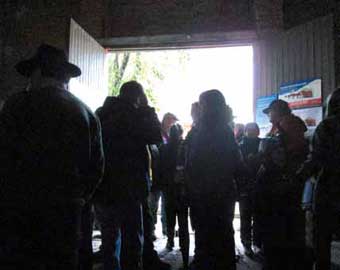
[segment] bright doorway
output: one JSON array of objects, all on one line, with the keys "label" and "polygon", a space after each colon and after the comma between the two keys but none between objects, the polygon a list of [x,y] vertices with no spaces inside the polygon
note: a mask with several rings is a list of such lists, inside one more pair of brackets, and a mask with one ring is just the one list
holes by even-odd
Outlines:
[{"label": "bright doorway", "polygon": [[116,95],[121,84],[130,80],[137,80],[144,86],[152,106],[156,107],[159,116],[161,119],[166,112],[172,112],[178,117],[183,125],[187,126],[191,124],[190,110],[191,104],[197,100],[201,92],[211,89],[217,89],[223,92],[228,104],[233,110],[235,118],[235,122],[245,123],[253,121],[253,50],[252,46],[232,46],[226,47],[191,49],[165,50],[139,51],[119,51],[108,53],[107,60],[109,94]]},{"label": "bright doorway", "polygon": [[[102,105],[107,95],[116,95],[122,83],[131,80],[137,80],[143,85],[149,98],[150,105],[156,107],[160,120],[166,112],[175,113],[185,127],[190,128],[191,123],[190,110],[191,104],[197,100],[201,92],[211,89],[218,89],[223,93],[229,106],[233,109],[235,123],[245,123],[253,121],[253,47],[249,44],[241,46],[210,46],[206,48],[164,49],[134,50],[109,50],[105,49],[72,20],[71,28],[69,58],[71,62],[76,64],[82,69],[83,73],[81,77],[72,80],[70,84],[70,91],[83,101],[94,111]],[[236,246],[241,247],[239,235],[240,225],[238,205],[236,205],[234,223]],[[250,269],[247,259],[242,261],[241,269]],[[159,238],[156,248],[162,248],[164,244],[164,238]],[[101,241],[94,240],[94,251],[98,250]],[[178,254],[174,253],[172,258],[178,259]],[[94,231],[96,237],[99,231]]]}]

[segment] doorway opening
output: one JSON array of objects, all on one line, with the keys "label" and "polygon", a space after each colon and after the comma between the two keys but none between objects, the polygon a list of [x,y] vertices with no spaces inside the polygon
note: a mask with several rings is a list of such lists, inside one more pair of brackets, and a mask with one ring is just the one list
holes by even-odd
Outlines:
[{"label": "doorway opening", "polygon": [[[201,92],[212,89],[218,89],[224,94],[227,103],[233,110],[235,123],[245,123],[253,121],[253,48],[249,42],[244,42],[242,46],[223,46],[219,43],[210,44],[206,46],[171,48],[153,49],[105,49],[95,40],[91,37],[72,20],[71,27],[70,46],[69,57],[71,62],[77,64],[83,72],[81,77],[71,80],[70,91],[80,98],[94,111],[101,106],[108,95],[117,95],[120,87],[125,81],[136,80],[142,84],[149,99],[150,105],[155,107],[160,120],[167,111],[175,114],[186,131],[190,131],[192,120],[190,114],[191,104],[197,101]],[[162,257],[176,264],[179,254],[179,250],[175,249],[174,253],[161,254],[166,242],[166,238],[159,237],[159,241],[155,243]],[[234,223],[236,246],[240,248],[240,223],[238,206],[236,205]],[[100,233],[98,229],[94,231],[94,252],[99,251],[100,242]],[[243,259],[242,269],[252,268],[254,264]],[[194,245],[191,245],[191,256],[193,253]],[[190,242],[194,244],[192,232]],[[160,231],[160,221],[156,227]],[[156,231],[157,237],[162,234]]]},{"label": "doorway opening", "polygon": [[[234,122],[246,124],[253,121],[253,48],[250,44],[242,46],[214,47],[205,48],[149,50],[126,51],[122,50],[110,51],[107,55],[106,64],[108,79],[108,95],[114,96],[118,95],[120,86],[125,82],[135,80],[142,84],[148,97],[150,105],[156,109],[160,120],[169,112],[175,115],[184,129],[185,133],[190,130],[192,122],[190,111],[192,103],[198,101],[199,96],[204,90],[217,89],[224,94],[227,104],[233,109]],[[161,215],[161,204],[159,208],[155,234],[157,238],[155,245],[158,251],[162,254],[166,244],[166,237],[162,234]],[[240,217],[238,204],[236,203],[234,224],[236,245],[240,251],[236,253],[243,254],[242,246],[240,238]],[[171,262],[171,256],[175,256],[176,250],[174,254],[164,253]],[[191,230],[191,243],[194,243],[194,232]],[[177,247],[179,238],[174,238]],[[191,245],[191,256],[195,246]]]},{"label": "doorway opening", "polygon": [[198,100],[200,93],[206,90],[217,89],[223,93],[227,103],[233,110],[235,123],[245,123],[253,121],[253,46],[236,46],[207,48],[136,51],[111,51],[107,56],[106,64],[108,72],[108,95],[117,95],[121,84],[130,80],[136,80],[143,84],[151,106],[155,107],[160,119],[168,112],[175,114],[186,131],[190,128],[192,120],[190,114],[190,108],[192,103]]}]

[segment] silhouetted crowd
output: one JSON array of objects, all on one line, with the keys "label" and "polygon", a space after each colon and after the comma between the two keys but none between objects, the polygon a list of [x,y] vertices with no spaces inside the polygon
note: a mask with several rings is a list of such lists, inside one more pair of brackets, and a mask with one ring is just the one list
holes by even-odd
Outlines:
[{"label": "silhouetted crowd", "polygon": [[[233,223],[235,211],[235,202],[239,203],[241,226],[241,242],[248,257],[261,259],[264,270],[277,270],[330,269],[331,242],[339,226],[340,196],[340,89],[335,90],[329,99],[326,117],[317,128],[311,144],[305,139],[306,125],[300,118],[294,115],[285,101],[275,100],[264,110],[273,126],[264,140],[259,138],[260,131],[257,123],[234,124],[232,110],[219,90],[204,91],[191,107],[192,127],[186,136],[175,115],[168,112],[160,123],[140,83],[133,81],[122,84],[118,97],[107,97],[103,105],[94,113],[82,102],[68,91],[68,83],[71,78],[80,76],[82,70],[68,62],[63,51],[45,44],[40,46],[33,57],[16,65],[16,70],[30,81],[27,89],[9,98],[0,113],[0,269],[71,270],[93,270],[92,234],[94,225],[101,231],[100,257],[105,270],[166,270],[172,267],[160,259],[154,246],[158,204],[161,197],[163,234],[167,236],[166,250],[174,249],[177,218],[179,242],[184,269],[201,270],[236,270],[236,259]],[[189,219],[195,235],[195,252],[193,260],[189,263]],[[302,207],[302,196],[307,197],[308,185],[312,185],[313,194],[307,207]]]}]

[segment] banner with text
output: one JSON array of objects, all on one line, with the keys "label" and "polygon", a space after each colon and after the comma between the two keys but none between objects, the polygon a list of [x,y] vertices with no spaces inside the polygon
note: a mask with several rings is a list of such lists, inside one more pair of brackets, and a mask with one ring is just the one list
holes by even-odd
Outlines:
[{"label": "banner with text", "polygon": [[306,134],[307,137],[311,137],[319,123],[322,121],[323,117],[323,108],[321,107],[313,107],[311,108],[307,108],[295,110],[293,110],[293,114],[300,117],[305,123],[308,129],[307,133]]},{"label": "banner with text", "polygon": [[293,109],[320,106],[322,105],[322,84],[321,79],[315,79],[311,80],[308,80],[297,82],[296,83],[283,85],[280,87],[279,98],[289,103],[289,106]]}]

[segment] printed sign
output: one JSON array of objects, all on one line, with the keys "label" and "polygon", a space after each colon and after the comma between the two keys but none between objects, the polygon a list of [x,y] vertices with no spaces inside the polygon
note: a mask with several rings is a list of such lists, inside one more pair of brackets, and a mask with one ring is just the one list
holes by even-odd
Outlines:
[{"label": "printed sign", "polygon": [[321,79],[316,79],[312,80],[308,80],[297,82],[293,84],[282,85],[280,88],[279,98],[289,103],[289,106],[293,109],[303,108],[307,107],[320,106],[322,103],[322,86]]},{"label": "printed sign", "polygon": [[275,93],[274,95],[268,96],[259,97],[256,102],[256,122],[259,126],[260,130],[260,137],[265,137],[266,135],[270,130],[272,126],[269,120],[268,115],[264,114],[263,111],[265,109],[271,104],[271,102],[277,99],[277,95]]},{"label": "printed sign", "polygon": [[305,123],[308,129],[308,131],[306,135],[308,137],[312,136],[316,128],[323,118],[323,111],[322,107],[313,107],[311,108],[307,108],[303,109],[293,110],[293,114],[294,114],[302,119]]}]

